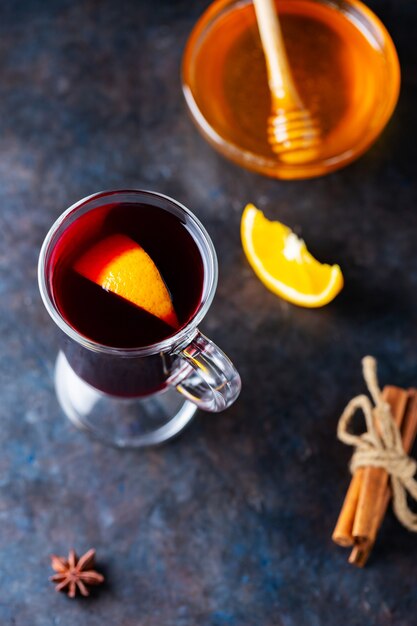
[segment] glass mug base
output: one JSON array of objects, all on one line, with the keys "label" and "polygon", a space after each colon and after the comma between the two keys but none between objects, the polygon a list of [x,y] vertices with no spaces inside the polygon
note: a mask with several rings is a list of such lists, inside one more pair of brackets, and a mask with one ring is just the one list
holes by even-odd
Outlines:
[{"label": "glass mug base", "polygon": [[64,354],[61,350],[57,358],[55,368],[55,390],[62,409],[73,425],[105,444],[121,448],[141,448],[160,444],[176,436],[192,419],[197,409],[196,405],[184,399],[171,387],[161,392],[142,398],[121,398],[100,392],[80,378],[70,366]]}]

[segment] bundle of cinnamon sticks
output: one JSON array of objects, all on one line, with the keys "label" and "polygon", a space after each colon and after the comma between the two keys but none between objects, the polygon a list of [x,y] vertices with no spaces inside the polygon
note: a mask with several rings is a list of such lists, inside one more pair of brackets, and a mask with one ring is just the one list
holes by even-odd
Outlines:
[{"label": "bundle of cinnamon sticks", "polygon": [[[353,547],[348,561],[357,566],[362,567],[366,564],[376,539],[378,531],[382,523],[391,495],[388,474],[385,469],[374,467],[360,467],[355,472],[351,480],[332,538],[334,542],[343,547]],[[406,390],[398,387],[386,386],[382,393],[383,399],[390,405],[393,417],[400,430],[405,453],[410,452],[417,434],[417,389]]]}]

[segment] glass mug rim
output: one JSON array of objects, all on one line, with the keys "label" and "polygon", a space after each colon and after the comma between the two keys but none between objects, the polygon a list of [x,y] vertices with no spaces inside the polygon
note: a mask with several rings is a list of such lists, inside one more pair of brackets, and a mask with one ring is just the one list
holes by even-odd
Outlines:
[{"label": "glass mug rim", "polygon": [[[82,346],[92,351],[117,356],[148,356],[164,352],[174,351],[190,341],[197,331],[197,326],[205,316],[213,300],[217,285],[218,275],[218,264],[214,245],[207,231],[200,221],[190,210],[180,203],[167,195],[148,190],[134,189],[119,189],[98,192],[85,197],[74,203],[57,218],[50,228],[43,242],[39,256],[38,269],[38,280],[41,297],[48,313],[60,329],[69,337]],[[121,196],[127,196],[152,206],[152,198],[156,198],[165,205],[158,207],[164,210],[186,218],[190,233],[200,252],[204,268],[203,289],[198,308],[188,322],[174,334],[163,340],[146,346],[127,348],[120,348],[99,343],[84,336],[68,323],[58,309],[50,291],[48,262],[60,235],[65,231],[68,218],[72,217],[68,226],[81,216],[101,206],[94,202],[101,199],[106,200],[110,199],[114,200]],[[172,207],[173,211],[169,211],[168,206]]]}]

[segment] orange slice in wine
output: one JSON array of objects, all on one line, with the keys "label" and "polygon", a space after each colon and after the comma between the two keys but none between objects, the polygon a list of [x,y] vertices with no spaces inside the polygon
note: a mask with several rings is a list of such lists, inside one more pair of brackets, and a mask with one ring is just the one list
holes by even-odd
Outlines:
[{"label": "orange slice in wine", "polygon": [[116,234],[107,237],[100,241],[85,252],[74,264],[75,271],[104,289],[117,295],[134,304],[161,319],[176,330],[180,326],[174,309],[169,291],[155,263],[144,249],[137,243],[127,236],[120,234]]}]

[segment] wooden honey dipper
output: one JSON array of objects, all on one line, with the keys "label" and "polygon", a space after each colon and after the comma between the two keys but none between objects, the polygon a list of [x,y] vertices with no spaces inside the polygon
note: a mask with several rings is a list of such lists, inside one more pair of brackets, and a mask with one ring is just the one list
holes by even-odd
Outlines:
[{"label": "wooden honey dipper", "polygon": [[268,140],[273,150],[284,162],[296,164],[311,161],[316,157],[321,137],[320,127],[317,121],[304,106],[293,81],[285,50],[283,39],[274,0],[254,0],[255,11],[263,49],[266,60],[269,87],[271,94],[272,107],[271,114],[268,119]]}]

